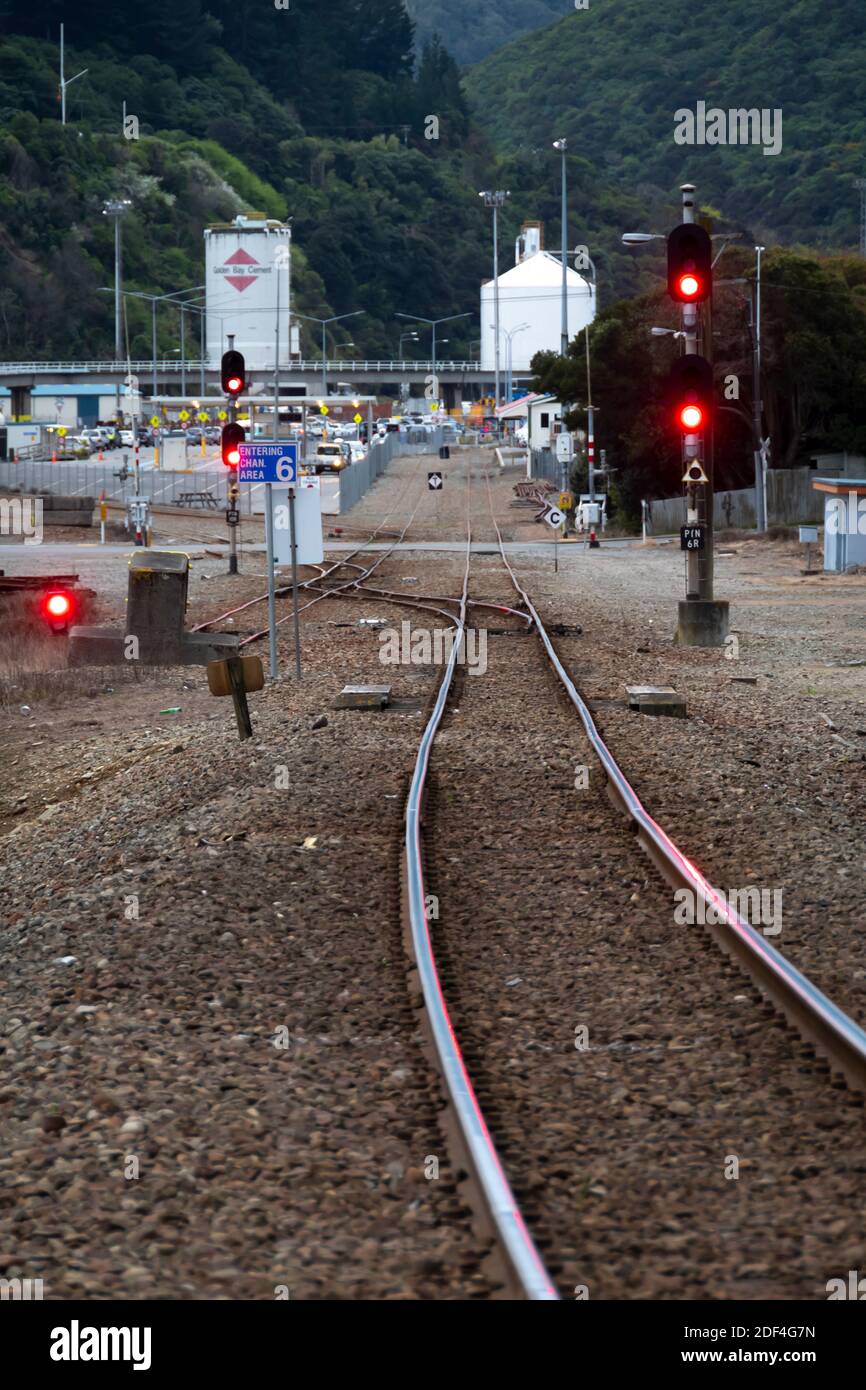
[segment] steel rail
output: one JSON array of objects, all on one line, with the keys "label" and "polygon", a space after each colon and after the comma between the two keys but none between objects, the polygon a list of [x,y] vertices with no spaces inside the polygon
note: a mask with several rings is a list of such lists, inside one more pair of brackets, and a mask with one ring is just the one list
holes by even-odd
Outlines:
[{"label": "steel rail", "polygon": [[465,638],[472,533],[467,519],[467,552],[459,614],[453,620],[459,637],[454,640],[432,713],[420,741],[405,810],[405,865],[406,899],[412,946],[433,1041],[471,1165],[487,1211],[497,1231],[510,1268],[526,1298],[535,1301],[556,1301],[559,1296],[526,1226],[503,1169],[470,1080],[448,1010],[436,964],[427,915],[421,839],[422,802],[432,747],[446,707],[458,655]]},{"label": "steel rail", "polygon": [[612,798],[631,820],[645,849],[669,882],[688,889],[712,909],[716,921],[705,921],[724,951],[736,958],[804,1037],[817,1047],[857,1091],[866,1092],[866,1032],[739,914],[721,890],[712,885],[647,811],[599,733],[589,709],[565,669],[527,592],[523,589],[506,557],[500,528],[496,522],[488,478],[487,487],[491,515],[498,539],[501,557],[516,590],[532,619],[550,660],[582,722],[588,738],[607,775]]}]

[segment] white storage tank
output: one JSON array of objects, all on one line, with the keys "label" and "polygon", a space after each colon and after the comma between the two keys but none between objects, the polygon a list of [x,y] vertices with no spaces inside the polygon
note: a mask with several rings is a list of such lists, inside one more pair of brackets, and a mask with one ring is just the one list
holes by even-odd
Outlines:
[{"label": "white storage tank", "polygon": [[[234,333],[234,347],[245,355],[247,368],[255,370],[273,368],[275,360],[278,288],[279,284],[279,321],[280,361],[288,362],[290,227],[278,221],[254,214],[237,216],[233,223],[205,228],[205,260],[207,356],[211,363],[217,362],[228,346],[227,336]],[[189,355],[197,356],[197,345]],[[196,328],[191,329],[195,343]]]},{"label": "white storage tank", "polygon": [[[508,370],[509,337],[511,333],[511,368],[513,373],[527,373],[534,353],[544,350],[559,352],[561,343],[562,262],[544,250],[533,251],[534,236],[522,234],[518,241],[518,255],[524,246],[527,251],[514,267],[499,276],[500,370],[503,380]],[[572,339],[595,317],[595,295],[591,282],[569,266],[566,271],[568,336]],[[494,283],[492,279],[481,286],[481,368],[486,371],[494,371]]]}]

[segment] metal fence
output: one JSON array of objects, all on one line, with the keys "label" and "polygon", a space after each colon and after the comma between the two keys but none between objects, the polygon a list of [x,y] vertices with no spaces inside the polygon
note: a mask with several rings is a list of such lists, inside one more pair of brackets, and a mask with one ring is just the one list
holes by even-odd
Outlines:
[{"label": "metal fence", "polygon": [[[23,461],[18,464],[0,460],[0,487],[17,489],[24,495],[47,493],[66,496],[91,496],[98,500],[104,492],[106,500],[123,504],[135,494],[133,470],[124,479],[116,476],[120,470],[109,463],[95,464],[86,461],[61,463]],[[177,470],[142,468],[140,474],[140,495],[149,499],[155,505],[183,505],[180,494],[209,491],[221,506],[226,504],[227,470],[220,468]]]},{"label": "metal fence", "polygon": [[[0,461],[0,489],[17,489],[23,495],[49,494],[99,499],[104,493],[106,500],[123,505],[135,494],[134,473],[130,470],[125,478],[117,476],[122,470],[119,464],[88,462]],[[363,459],[339,473],[339,509],[341,514],[347,512],[359,501],[394,458],[437,452],[444,439],[444,431],[412,430],[402,434],[390,433],[373,445]],[[227,505],[228,471],[220,465],[186,470],[167,470],[141,467],[139,495],[145,497],[154,505],[186,505],[182,494],[208,492],[215,498],[218,508]],[[263,511],[262,488],[242,487],[241,508],[247,514]]]},{"label": "metal fence", "polygon": [[531,453],[531,477],[545,480],[553,483],[557,486],[567,486],[570,468],[568,464],[564,464],[556,459],[555,453],[549,449],[533,449]]},{"label": "metal fence", "polygon": [[431,432],[416,430],[401,435],[396,433],[387,434],[382,441],[373,444],[364,459],[353,464],[339,475],[339,493],[340,515],[344,514],[357,504],[392,460],[396,458],[437,452],[444,439],[444,432],[439,430]]}]

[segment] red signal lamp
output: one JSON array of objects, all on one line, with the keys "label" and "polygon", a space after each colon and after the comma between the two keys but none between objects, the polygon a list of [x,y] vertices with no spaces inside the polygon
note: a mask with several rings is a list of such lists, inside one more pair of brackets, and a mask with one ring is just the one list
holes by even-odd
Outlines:
[{"label": "red signal lamp", "polygon": [[229,393],[238,393],[244,384],[241,378],[237,376],[230,376],[227,382],[227,389]]},{"label": "red signal lamp", "polygon": [[704,411],[698,403],[687,403],[680,407],[679,414],[680,424],[685,431],[692,433],[700,432],[704,419]]},{"label": "red signal lamp", "polygon": [[701,288],[701,281],[693,272],[689,271],[681,275],[678,282],[681,300],[688,301],[694,300],[699,297]]},{"label": "red signal lamp", "polygon": [[42,598],[41,605],[42,616],[55,632],[62,632],[74,621],[76,608],[73,597],[70,593],[63,591],[51,591]]},{"label": "red signal lamp", "polygon": [[233,470],[237,470],[241,462],[240,447],[245,440],[246,434],[244,428],[235,422],[226,424],[223,428],[221,438],[221,457],[224,465]]}]

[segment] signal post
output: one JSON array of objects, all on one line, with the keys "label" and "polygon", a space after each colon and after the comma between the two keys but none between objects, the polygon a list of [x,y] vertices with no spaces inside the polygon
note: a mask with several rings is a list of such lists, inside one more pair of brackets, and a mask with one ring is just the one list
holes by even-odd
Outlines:
[{"label": "signal post", "polygon": [[[686,599],[680,602],[676,642],[692,646],[724,646],[728,631],[728,602],[715,600],[713,590],[713,451],[714,395],[712,362],[701,353],[702,341],[699,305],[705,304],[711,325],[712,287],[712,244],[708,233],[694,221],[694,184],[683,185],[683,221],[668,237],[668,293],[681,305],[684,354],[674,365],[669,380],[669,403],[682,439],[683,481],[686,499],[686,523],[681,532],[681,545],[686,554]],[[704,335],[711,353],[711,328]]]},{"label": "signal post", "polygon": [[237,545],[237,526],[239,519],[238,503],[239,494],[238,470],[240,462],[240,446],[246,438],[246,431],[237,421],[237,399],[244,391],[246,384],[245,361],[244,356],[233,348],[234,336],[229,334],[230,349],[223,354],[221,361],[221,387],[230,403],[230,422],[223,427],[221,435],[221,455],[223,463],[230,471],[229,476],[227,520],[230,534],[229,574],[238,574]]}]

